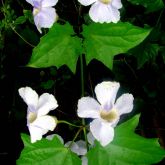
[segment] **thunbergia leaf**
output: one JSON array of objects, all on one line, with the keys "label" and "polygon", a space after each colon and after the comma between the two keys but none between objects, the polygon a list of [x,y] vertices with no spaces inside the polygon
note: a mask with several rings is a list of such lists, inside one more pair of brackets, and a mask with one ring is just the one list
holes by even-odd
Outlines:
[{"label": "thunbergia leaf", "polygon": [[137,5],[141,5],[145,7],[147,12],[153,12],[161,9],[165,6],[164,5],[162,0],[127,0],[131,3]]},{"label": "thunbergia leaf", "polygon": [[141,44],[132,50],[133,57],[134,55],[137,59],[137,62],[138,68],[139,70],[142,66],[143,67],[144,64],[149,61],[155,61],[156,58],[158,54],[159,49],[159,45],[158,44],[144,43],[145,44]]},{"label": "thunbergia leaf", "polygon": [[139,115],[136,115],[136,116],[122,124],[116,127],[114,140],[108,145],[104,148],[97,142],[95,147],[87,153],[89,165],[102,165],[102,160],[105,159],[109,163],[105,163],[105,164],[116,165],[135,165],[133,164],[140,165],[150,165],[158,162],[163,159],[165,155],[165,151],[161,148],[157,140],[158,139],[147,139],[138,135],[134,133],[134,131],[138,123]]},{"label": "thunbergia leaf", "polygon": [[72,153],[69,149],[65,148],[58,138],[56,137],[55,137],[51,140],[43,139],[35,143],[31,143],[30,141],[30,137],[28,135],[24,134],[21,135],[24,144],[24,148],[21,153],[20,157],[17,161],[17,164],[20,165],[31,165],[29,164],[38,165],[67,165],[79,165],[81,164],[81,160],[76,154]]},{"label": "thunbergia leaf", "polygon": [[74,72],[75,72],[77,60],[82,51],[81,46],[81,41],[79,37],[73,36],[74,32],[71,26],[72,25],[67,24],[63,25],[60,25],[56,23],[45,36],[42,37],[39,44],[33,49],[33,52],[29,63],[28,66],[33,67],[41,68],[44,67],[48,67],[52,66],[61,67],[62,65],[66,65]]},{"label": "thunbergia leaf", "polygon": [[146,29],[138,27],[128,23],[124,23],[121,22],[116,24],[111,23],[109,24],[103,23],[105,24],[100,24],[94,23],[87,26],[84,26],[84,29],[83,34],[85,38],[84,41],[84,50],[86,54],[86,59],[88,64],[92,59],[96,59],[102,62],[108,67],[112,70],[114,56],[118,54],[127,52],[130,49],[141,43],[148,35],[150,33],[150,29]]}]

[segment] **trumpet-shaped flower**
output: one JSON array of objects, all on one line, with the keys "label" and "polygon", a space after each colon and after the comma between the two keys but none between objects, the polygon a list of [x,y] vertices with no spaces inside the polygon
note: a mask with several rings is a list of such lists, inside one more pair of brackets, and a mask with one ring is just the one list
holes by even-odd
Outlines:
[{"label": "trumpet-shaped flower", "polygon": [[56,12],[54,8],[51,7],[57,4],[58,0],[25,0],[33,6],[33,10],[34,22],[39,32],[42,33],[41,29],[42,27],[45,28],[49,28],[53,25],[57,18],[57,16]]},{"label": "trumpet-shaped flower", "polygon": [[110,22],[117,23],[120,19],[120,14],[119,9],[122,7],[121,0],[78,0],[81,4],[85,6],[92,5],[89,11],[89,15],[94,22],[105,23],[103,22],[110,23]]},{"label": "trumpet-shaped flower", "polygon": [[95,87],[95,93],[98,101],[90,97],[82,97],[78,102],[78,108],[77,112],[79,117],[84,118],[91,118],[95,119],[90,123],[90,130],[94,137],[96,139],[100,142],[102,146],[106,146],[108,144],[113,140],[114,136],[114,128],[118,122],[120,118],[121,115],[127,113],[131,112],[133,108],[133,96],[130,94],[124,94],[122,95],[115,101],[118,90],[120,86],[118,82],[112,82],[106,81],[99,84]]},{"label": "trumpet-shaped flower", "polygon": [[49,112],[49,111],[54,109],[58,107],[57,101],[53,95],[46,93],[43,94],[39,97],[37,93],[29,87],[23,87],[19,89],[19,94],[27,105],[28,106],[27,111],[27,124],[30,134],[32,143],[36,142],[37,140],[41,140],[42,136],[42,135],[46,134],[49,130],[53,131],[56,126],[57,122],[57,119],[51,116],[47,115]]}]

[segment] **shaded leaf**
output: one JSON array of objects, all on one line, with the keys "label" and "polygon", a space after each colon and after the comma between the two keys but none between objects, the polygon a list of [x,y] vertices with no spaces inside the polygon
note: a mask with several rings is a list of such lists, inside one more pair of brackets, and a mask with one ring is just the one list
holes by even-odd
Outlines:
[{"label": "shaded leaf", "polygon": [[16,25],[22,24],[26,22],[26,20],[25,16],[21,16],[17,18],[14,22],[15,26]]},{"label": "shaded leaf", "polygon": [[141,5],[145,7],[146,8],[146,12],[153,12],[161,9],[165,6],[164,5],[162,0],[127,0],[131,3],[137,5]]},{"label": "shaded leaf", "polygon": [[155,59],[158,54],[159,49],[159,45],[157,44],[145,43],[143,44],[142,44],[138,46],[134,49],[132,53],[134,57],[135,56],[137,58],[138,68],[139,69],[147,62],[153,60],[151,61],[155,61]]}]

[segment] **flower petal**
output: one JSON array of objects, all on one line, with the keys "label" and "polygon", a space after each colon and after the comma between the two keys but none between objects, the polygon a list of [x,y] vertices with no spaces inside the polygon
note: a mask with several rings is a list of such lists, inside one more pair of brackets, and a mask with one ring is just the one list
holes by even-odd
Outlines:
[{"label": "flower petal", "polygon": [[56,136],[60,141],[63,145],[64,144],[64,140],[63,139],[60,135],[56,134],[53,134],[46,136],[46,139],[51,140]]},{"label": "flower petal", "polygon": [[82,165],[88,165],[88,160],[86,156],[82,156],[81,158],[82,162]]},{"label": "flower petal", "polygon": [[118,123],[120,119],[120,116],[118,116],[115,120],[111,122],[111,126],[113,127],[117,127],[116,126]]},{"label": "flower petal", "polygon": [[42,8],[38,14],[34,15],[34,22],[39,32],[41,33],[41,29],[42,27],[45,28],[50,28],[54,23],[56,21],[57,15],[54,8],[50,7],[46,7],[48,8]]},{"label": "flower petal", "polygon": [[19,94],[27,105],[28,106],[28,110],[32,112],[35,112],[37,107],[38,101],[38,95],[32,88],[28,87],[21,87],[23,88],[19,88],[18,93],[19,91]]},{"label": "flower petal", "polygon": [[57,102],[55,98],[52,94],[46,93],[42,94],[39,98],[38,105],[37,109],[38,108],[37,116],[38,114],[38,116],[42,116],[48,114],[50,110],[53,110],[58,107],[58,106]]},{"label": "flower petal", "polygon": [[[30,3],[32,6],[34,6],[34,0],[26,0],[26,2]],[[38,0],[40,2],[40,0]],[[37,1],[37,0],[36,0]]]},{"label": "flower petal", "polygon": [[123,8],[122,7],[122,5],[121,0],[112,0],[111,4],[113,4],[111,5],[117,9]]},{"label": "flower petal", "polygon": [[77,113],[79,117],[86,118],[98,118],[100,117],[99,112],[100,106],[98,102],[94,99],[90,97],[81,97],[83,98],[79,99],[78,104],[78,108]]},{"label": "flower petal", "polygon": [[92,133],[90,131],[87,135],[87,139],[90,145],[91,144],[93,147],[95,139]]},{"label": "flower petal", "polygon": [[124,94],[118,98],[115,104],[114,108],[118,110],[119,115],[120,115],[131,112],[133,108],[133,101],[134,99],[132,94]]},{"label": "flower petal", "polygon": [[[65,145],[67,147],[69,147],[69,145],[72,152],[76,153],[78,155],[85,155],[87,152],[86,145],[85,141],[81,140],[80,140],[76,142],[73,142],[73,144],[72,141],[68,141]],[[72,145],[70,147],[70,145],[72,142]]]},{"label": "flower petal", "polygon": [[108,23],[112,22],[117,23],[120,19],[120,11],[119,13],[118,9],[114,8],[111,3],[109,4],[105,4],[99,1],[95,3],[91,6],[91,7],[89,11],[89,15],[94,22],[104,23],[104,22]]},{"label": "flower petal", "polygon": [[37,140],[41,140],[42,139],[42,135],[46,134],[48,131],[47,129],[43,129],[39,127],[34,126],[30,124],[28,127],[30,134],[31,139],[31,143],[33,143],[37,141]]},{"label": "flower petal", "polygon": [[100,119],[97,119],[93,120],[90,124],[90,130],[95,138],[99,141],[102,146],[106,146],[108,144],[113,140],[114,136],[114,129],[112,128],[110,123],[104,122],[103,123]]},{"label": "flower petal", "polygon": [[[120,19],[120,13],[118,9],[112,6],[112,4],[109,4],[108,8],[111,21],[114,23],[117,23]],[[108,21],[109,23],[109,20]]]},{"label": "flower petal", "polygon": [[[66,147],[70,147],[70,149],[70,150],[78,155],[79,155],[79,147],[76,142],[68,141],[67,144],[66,142],[64,146]],[[70,146],[71,142],[73,144]]]},{"label": "flower petal", "polygon": [[42,7],[49,7],[53,6],[57,4],[58,0],[42,0],[41,4],[42,2]]},{"label": "flower petal", "polygon": [[85,6],[88,6],[97,1],[98,0],[78,0],[79,2],[80,3]]},{"label": "flower petal", "polygon": [[102,106],[106,106],[104,108],[107,110],[111,109],[115,100],[117,92],[120,86],[120,84],[116,82],[105,81],[99,84],[95,87],[95,91],[97,99],[100,103]]},{"label": "flower petal", "polygon": [[87,153],[86,142],[82,140],[80,140],[76,142],[79,148],[79,155],[85,155]]},{"label": "flower petal", "polygon": [[48,115],[44,115],[46,116],[41,116],[39,117],[32,123],[29,125],[34,126],[40,128],[44,130],[49,130],[53,131],[55,128],[57,124],[57,121],[55,120],[58,120],[53,117]]}]

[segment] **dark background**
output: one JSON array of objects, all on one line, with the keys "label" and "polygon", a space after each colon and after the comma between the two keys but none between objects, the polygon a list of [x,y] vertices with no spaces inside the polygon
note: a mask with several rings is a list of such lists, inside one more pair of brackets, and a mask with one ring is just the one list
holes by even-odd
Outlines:
[{"label": "dark background", "polygon": [[[7,20],[5,19],[2,7],[0,16],[2,20],[6,20],[6,25],[2,22],[0,27],[1,33],[0,39],[1,61],[1,82],[0,114],[0,164],[15,164],[16,159],[18,159],[23,146],[20,136],[22,132],[29,134],[26,125],[26,105],[18,94],[18,90],[20,87],[29,86],[36,90],[40,94],[47,92],[51,93],[55,95],[60,106],[55,111],[50,113],[55,115],[60,119],[66,119],[72,122],[79,120],[76,114],[77,102],[81,95],[80,82],[80,64],[78,59],[76,74],[74,74],[65,66],[58,69],[55,67],[37,69],[25,67],[30,58],[33,48],[24,42],[16,33],[17,32],[33,45],[37,45],[41,36],[34,25],[28,20],[25,22],[15,26],[16,32],[12,30],[10,25],[13,19],[15,19],[19,16],[23,15],[23,9],[33,10],[32,8],[28,3],[17,0],[13,1],[4,1],[5,6],[10,5],[7,9],[9,13],[6,13]],[[137,58],[134,54],[134,50],[131,50],[131,53],[116,55],[114,61],[114,66],[112,72],[100,62],[94,59],[87,67],[84,61],[85,75],[84,73],[85,83],[85,96],[94,96],[93,90],[96,84],[106,80],[112,80],[120,82],[121,86],[119,93],[119,95],[126,92],[133,93],[135,100],[133,113],[127,116],[130,117],[137,113],[141,113],[139,124],[136,132],[141,135],[147,138],[159,138],[160,145],[165,149],[165,128],[164,124],[165,116],[165,106],[164,93],[165,75],[164,52],[159,51],[154,59],[148,59],[147,61],[142,67],[138,68]],[[142,27],[146,24],[156,29],[155,35],[151,37],[150,42],[155,43],[164,48],[165,42],[162,38],[164,34],[165,25],[163,21],[165,15],[164,11],[159,11],[152,13],[145,13],[145,9],[141,6],[135,6],[126,1],[122,10],[122,21],[129,21],[133,24]],[[76,32],[78,32],[79,27],[85,22],[83,17],[78,17],[76,7],[79,7],[77,1],[72,1],[60,0],[56,6],[57,12],[59,16],[59,23],[64,23],[66,19],[73,25]],[[63,136],[65,140],[69,140],[73,138],[74,130],[63,125],[59,125],[54,132]],[[89,9],[88,7],[81,8],[81,12],[85,17],[86,22],[90,23],[90,18],[86,15]],[[165,164],[163,161],[158,164]],[[157,25],[158,18],[160,19]],[[46,29],[43,34],[47,32]]]}]

